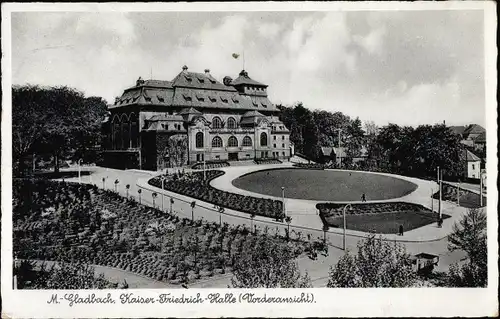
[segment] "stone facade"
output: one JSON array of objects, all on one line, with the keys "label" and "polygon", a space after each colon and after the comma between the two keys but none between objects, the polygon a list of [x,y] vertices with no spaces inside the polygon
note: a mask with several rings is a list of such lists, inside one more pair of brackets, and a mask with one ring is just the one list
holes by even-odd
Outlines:
[{"label": "stone facade", "polygon": [[[182,166],[204,161],[228,161],[251,160],[259,158],[274,158],[285,160],[290,157],[290,132],[278,118],[279,111],[267,98],[267,86],[250,78],[243,70],[235,80],[225,76],[222,84],[213,78],[208,69],[203,73],[188,72],[184,66],[182,72],[171,81],[145,80],[139,78],[135,86],[125,90],[121,97],[117,97],[114,105],[109,107],[110,115],[106,123],[108,134],[104,150],[105,165],[113,167],[123,167],[156,170],[176,166]],[[124,165],[116,161],[125,150],[129,154],[135,154],[135,159]]]}]

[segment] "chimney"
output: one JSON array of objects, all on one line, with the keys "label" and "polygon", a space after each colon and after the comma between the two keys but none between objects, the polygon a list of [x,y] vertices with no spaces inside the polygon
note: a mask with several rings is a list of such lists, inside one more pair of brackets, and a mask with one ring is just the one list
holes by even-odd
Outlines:
[{"label": "chimney", "polygon": [[209,69],[205,69],[204,71],[206,75],[209,75],[210,74],[210,70]]},{"label": "chimney", "polygon": [[115,97],[115,103],[113,104],[117,105],[120,100],[120,97],[116,96],[118,97]]},{"label": "chimney", "polygon": [[185,64],[182,68],[182,69],[185,73],[188,69],[188,68]]}]

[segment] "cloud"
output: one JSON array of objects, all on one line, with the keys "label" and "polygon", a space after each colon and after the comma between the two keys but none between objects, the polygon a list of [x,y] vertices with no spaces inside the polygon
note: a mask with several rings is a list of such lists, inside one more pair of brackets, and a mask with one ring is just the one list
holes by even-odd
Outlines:
[{"label": "cloud", "polygon": [[[245,57],[245,68],[253,79],[270,85],[268,91],[272,102],[290,104],[300,100],[309,108],[343,112],[351,116],[358,116],[363,120],[374,120],[381,125],[385,122],[414,123],[447,119],[447,123],[477,121],[484,124],[484,85],[483,18],[481,12],[434,11],[426,12],[378,12],[227,12],[209,13],[199,12],[109,13],[14,13],[12,26],[13,82],[19,84],[28,83],[74,86],[88,94],[104,96],[110,102],[126,88],[134,84],[137,77],[171,80],[181,71],[182,65],[187,64],[190,70],[200,72],[209,67],[213,76],[220,80],[227,75],[235,77],[243,67],[243,52]],[[240,53],[240,59],[234,59],[231,53]]]},{"label": "cloud", "polygon": [[265,38],[274,39],[279,33],[282,29],[282,28],[283,27],[276,23],[263,23],[258,26],[258,31],[261,36]]},{"label": "cloud", "polygon": [[381,55],[383,50],[383,40],[386,33],[385,26],[372,31],[366,36],[354,36],[352,40],[363,48],[370,54],[374,54]]}]

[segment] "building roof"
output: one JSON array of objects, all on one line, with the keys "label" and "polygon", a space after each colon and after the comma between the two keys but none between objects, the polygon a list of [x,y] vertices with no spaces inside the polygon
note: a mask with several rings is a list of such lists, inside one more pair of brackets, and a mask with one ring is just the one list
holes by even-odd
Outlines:
[{"label": "building roof", "polygon": [[248,76],[248,72],[244,70],[242,70],[239,74],[239,76],[230,83],[234,86],[237,86],[246,84],[251,85],[263,87],[267,87],[268,86],[252,79]]},{"label": "building roof", "polygon": [[463,152],[463,155],[464,157],[467,162],[472,162],[481,161],[481,159],[470,151],[465,149]]},{"label": "building roof", "polygon": [[[142,105],[169,106],[191,108],[231,109],[248,110],[271,111],[275,112],[278,110],[268,98],[266,93],[262,92],[253,94],[241,94],[236,90],[231,82],[226,85],[219,82],[206,69],[204,73],[188,72],[187,67],[183,67],[183,71],[178,74],[172,81],[148,80],[143,80],[139,78],[134,86],[125,90],[121,97],[117,98],[114,105],[109,108],[113,108],[137,104]],[[240,83],[252,81],[245,72],[236,83]],[[261,85],[255,81],[254,85]]]},{"label": "building roof", "polygon": [[346,151],[347,150],[343,147],[333,147],[334,152],[337,157],[342,157],[342,158],[347,156]]},{"label": "building roof", "polygon": [[154,121],[176,121],[174,122],[182,121],[184,120],[182,116],[178,115],[172,115],[160,114],[156,114],[158,115],[154,115],[150,118],[145,120],[153,122]]},{"label": "building roof", "polygon": [[201,113],[201,112],[197,110],[192,107],[190,108],[186,108],[182,110],[178,113],[179,115],[196,114],[202,115],[204,113]]},{"label": "building roof", "polygon": [[321,152],[323,156],[330,156],[333,150],[333,148],[331,147],[321,147]]},{"label": "building roof", "polygon": [[466,128],[464,132],[464,134],[479,134],[486,131],[485,130],[482,126],[481,126],[477,124],[472,124]]},{"label": "building roof", "polygon": [[449,129],[454,133],[458,135],[460,135],[464,134],[465,129],[466,131],[466,126],[450,126]]},{"label": "building roof", "polygon": [[478,143],[486,143],[486,131],[485,131],[481,133],[475,138],[475,142]]}]

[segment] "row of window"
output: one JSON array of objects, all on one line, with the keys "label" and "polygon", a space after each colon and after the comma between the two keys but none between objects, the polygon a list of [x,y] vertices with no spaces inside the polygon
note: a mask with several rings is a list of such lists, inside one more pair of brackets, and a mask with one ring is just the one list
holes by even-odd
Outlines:
[{"label": "row of window", "polygon": [[[198,132],[195,137],[195,144],[196,148],[204,148],[204,136],[202,132]],[[216,135],[212,140],[212,148],[223,148],[223,143],[222,138]],[[234,135],[228,138],[227,143],[228,147],[238,147],[238,140]],[[260,146],[268,146],[268,136],[264,131],[260,136]],[[252,140],[249,136],[245,136],[242,141],[242,147],[252,147]]]},{"label": "row of window", "polygon": [[[182,125],[180,124],[178,124],[174,123],[174,130],[180,130],[182,129]],[[166,130],[170,130],[170,126],[167,124],[161,124],[162,128],[162,129]]]},{"label": "row of window", "polygon": [[[219,129],[223,127],[222,122],[222,120],[218,117],[214,117],[212,120],[212,128],[215,129]],[[227,120],[227,128],[230,129],[235,129],[237,128],[237,124],[236,120],[232,117],[229,117]]]},{"label": "row of window", "polygon": [[[282,139],[283,140],[285,140],[285,136],[283,134]],[[273,139],[276,140],[277,139],[276,136],[273,136]]]},{"label": "row of window", "polygon": [[[282,148],[285,148],[285,144],[282,144]],[[276,144],[273,144],[273,147],[276,148]]]}]

